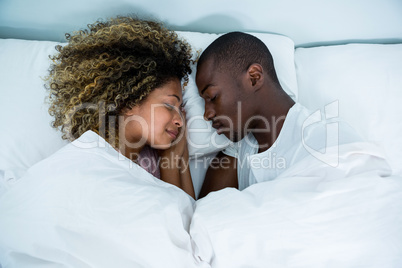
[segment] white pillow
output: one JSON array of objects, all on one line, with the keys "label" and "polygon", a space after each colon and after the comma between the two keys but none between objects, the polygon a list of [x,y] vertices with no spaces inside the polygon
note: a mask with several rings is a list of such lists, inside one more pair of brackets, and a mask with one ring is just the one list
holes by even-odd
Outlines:
[{"label": "white pillow", "polygon": [[[3,76],[0,80],[0,179],[0,194],[12,184],[15,178],[21,177],[28,167],[49,156],[68,142],[61,139],[61,133],[50,127],[52,119],[48,112],[48,107],[45,103],[46,92],[43,80],[51,63],[48,57],[56,52],[54,47],[60,43],[44,41],[32,41],[12,39],[0,39],[0,72]],[[195,69],[190,78],[190,82],[184,94],[189,125],[189,150],[191,157],[198,153],[205,154],[215,152],[226,146],[229,141],[223,136],[218,136],[210,123],[203,120],[204,106],[203,100],[199,95],[194,81]],[[257,34],[271,49],[277,66],[279,79],[286,91],[294,97],[297,93],[296,75],[293,62],[294,50],[293,42],[287,37],[269,34]],[[192,32],[178,32],[193,46],[196,51],[204,48],[220,35],[214,34],[207,34]]]},{"label": "white pillow", "polygon": [[335,101],[339,101],[339,117],[345,120],[355,128],[362,136],[368,140],[376,142],[383,146],[389,162],[396,174],[402,174],[402,122],[401,118],[402,112],[402,44],[387,45],[371,44],[350,44],[345,45],[308,48],[297,48],[295,54],[295,59],[299,91],[299,102],[311,109],[317,109]]},{"label": "white pillow", "polygon": [[[212,124],[203,119],[204,109],[204,100],[199,96],[197,87],[195,83],[195,72],[196,66],[193,66],[193,71],[190,77],[189,83],[184,92],[184,100],[186,104],[187,120],[189,129],[188,134],[189,152],[190,156],[209,154],[218,152],[230,144],[230,141],[223,135],[217,135],[216,131],[212,128]],[[274,34],[258,33],[250,33],[264,42],[270,50],[274,59],[275,66],[280,83],[286,92],[294,99],[297,97],[297,82],[294,64],[294,43],[289,37]],[[206,47],[222,34],[211,34],[191,32],[180,32],[179,30],[178,34],[189,42],[193,48],[194,56],[195,60],[198,52],[200,54]]]},{"label": "white pillow", "polygon": [[61,134],[51,127],[50,123],[52,119],[48,112],[48,108],[45,104],[45,91],[43,77],[47,76],[47,71],[50,65],[49,55],[55,52],[54,46],[59,44],[55,42],[39,41],[30,41],[10,39],[0,39],[0,59],[2,63],[0,66],[0,72],[2,75],[0,82],[0,170],[3,170],[6,184],[11,183],[12,179],[22,176],[26,169],[42,159],[50,155],[68,142],[61,140]]}]

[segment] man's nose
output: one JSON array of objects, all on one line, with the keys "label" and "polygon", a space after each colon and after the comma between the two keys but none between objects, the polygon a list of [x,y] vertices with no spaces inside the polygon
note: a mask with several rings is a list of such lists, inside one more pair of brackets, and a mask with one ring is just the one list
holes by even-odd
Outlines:
[{"label": "man's nose", "polygon": [[206,106],[205,109],[204,115],[204,119],[208,121],[212,120],[215,116],[216,115],[214,110],[209,107]]}]

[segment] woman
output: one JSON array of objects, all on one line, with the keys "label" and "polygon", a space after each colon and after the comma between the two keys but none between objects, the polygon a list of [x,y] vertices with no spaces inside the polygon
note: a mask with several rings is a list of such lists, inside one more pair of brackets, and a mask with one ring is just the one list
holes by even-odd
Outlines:
[{"label": "woman", "polygon": [[62,129],[64,139],[75,140],[88,131],[96,133],[123,155],[144,168],[156,177],[177,186],[194,198],[194,192],[188,165],[188,152],[184,129],[184,118],[182,112],[183,100],[181,86],[181,80],[187,81],[190,72],[191,54],[190,46],[173,32],[168,30],[156,22],[140,20],[130,17],[118,17],[105,22],[98,22],[89,26],[89,30],[83,30],[67,36],[68,45],[57,47],[58,54],[52,57],[54,63],[51,67],[47,85],[50,92],[50,113],[54,118],[53,127]]},{"label": "woman", "polygon": [[194,210],[194,192],[187,164],[188,153],[181,110],[182,104],[181,80],[186,81],[190,68],[190,47],[173,32],[166,29],[157,23],[128,17],[121,17],[90,25],[89,29],[67,36],[68,44],[57,47],[58,53],[54,56],[47,84],[49,90],[50,112],[54,117],[53,127],[61,129],[65,138],[73,141],[54,154],[32,166],[13,188],[2,195],[0,206],[0,261],[7,267],[161,267],[183,268],[204,266],[202,262],[193,256],[193,246],[189,233],[189,228]]}]

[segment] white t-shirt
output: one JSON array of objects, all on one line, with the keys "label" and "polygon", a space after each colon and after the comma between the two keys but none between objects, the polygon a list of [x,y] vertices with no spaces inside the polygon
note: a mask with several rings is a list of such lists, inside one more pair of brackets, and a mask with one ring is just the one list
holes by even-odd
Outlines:
[{"label": "white t-shirt", "polygon": [[327,110],[325,114],[319,110],[314,112],[309,110],[297,102],[288,112],[280,133],[273,145],[264,152],[258,153],[258,143],[251,132],[238,142],[225,149],[222,153],[237,158],[237,169],[239,190],[242,190],[255,183],[272,180],[279,176],[284,171],[310,154],[314,155],[318,159],[325,156],[326,148],[333,146],[352,142],[361,141],[362,139],[346,122],[339,120],[336,109],[334,114],[330,115]]}]

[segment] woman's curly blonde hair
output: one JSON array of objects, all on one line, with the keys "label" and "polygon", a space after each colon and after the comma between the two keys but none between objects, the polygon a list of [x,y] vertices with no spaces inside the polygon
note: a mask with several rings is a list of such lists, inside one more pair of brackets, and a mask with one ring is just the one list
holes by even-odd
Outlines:
[{"label": "woman's curly blonde hair", "polygon": [[56,46],[57,54],[50,57],[53,61],[49,71],[46,87],[49,91],[50,113],[54,118],[52,126],[61,130],[63,134],[63,139],[74,140],[90,129],[97,133],[114,146],[118,146],[119,128],[117,118],[125,108],[130,109],[145,99],[151,91],[176,78],[188,83],[188,76],[191,72],[191,48],[187,42],[180,39],[174,31],[170,31],[159,22],[143,20],[129,16],[123,17],[119,16],[104,22],[98,21],[93,24],[88,25],[88,29],[65,35],[68,42],[65,46]]}]

